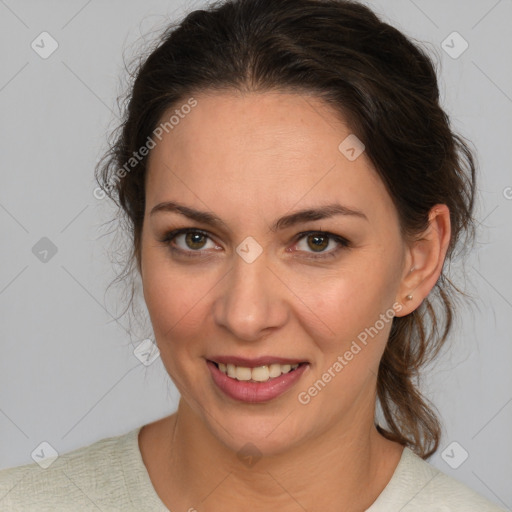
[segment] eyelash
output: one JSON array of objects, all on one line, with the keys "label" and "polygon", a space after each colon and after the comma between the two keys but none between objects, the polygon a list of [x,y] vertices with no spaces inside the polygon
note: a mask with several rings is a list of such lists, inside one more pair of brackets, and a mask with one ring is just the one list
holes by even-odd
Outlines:
[{"label": "eyelash", "polygon": [[[318,235],[322,237],[327,237],[339,244],[337,248],[328,252],[322,253],[315,255],[306,256],[307,259],[316,260],[326,260],[337,256],[340,250],[351,247],[351,245],[349,241],[342,237],[326,231],[306,231],[297,234],[294,240],[294,244],[298,243],[303,238],[310,235]],[[201,253],[202,251],[185,250],[174,247],[171,244],[176,237],[182,234],[187,234],[191,233],[203,235],[211,240],[210,235],[206,232],[201,230],[188,228],[180,228],[166,233],[164,237],[158,241],[166,245],[167,245],[172,252],[178,253],[187,257],[204,257]]]}]

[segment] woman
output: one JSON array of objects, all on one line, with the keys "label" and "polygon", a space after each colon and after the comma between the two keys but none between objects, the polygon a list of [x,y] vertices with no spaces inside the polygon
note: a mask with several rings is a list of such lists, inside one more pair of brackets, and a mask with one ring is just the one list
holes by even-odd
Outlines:
[{"label": "woman", "polygon": [[225,510],[334,511],[495,511],[499,508],[423,461],[437,450],[441,438],[439,421],[415,385],[420,368],[437,354],[451,329],[453,288],[445,274],[445,261],[473,232],[474,163],[468,147],[451,129],[440,104],[436,78],[430,59],[401,33],[378,19],[366,6],[344,0],[229,0],[191,14],[177,27],[171,27],[137,72],[122,130],[112,150],[97,171],[101,189],[119,204],[131,227],[133,250],[131,262],[142,278],[144,294],[162,361],[182,396],[176,413],[122,436],[106,439],[62,456],[43,471],[36,464],[0,472],[0,495],[7,510],[128,510],[215,511]]}]

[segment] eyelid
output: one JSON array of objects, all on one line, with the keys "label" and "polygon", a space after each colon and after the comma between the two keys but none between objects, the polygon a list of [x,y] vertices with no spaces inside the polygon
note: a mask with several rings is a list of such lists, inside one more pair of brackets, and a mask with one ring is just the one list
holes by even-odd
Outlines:
[{"label": "eyelid", "polygon": [[294,238],[294,244],[298,243],[302,239],[308,236],[314,235],[318,235],[326,237],[338,243],[338,247],[332,250],[328,251],[315,253],[316,252],[306,252],[307,256],[304,258],[314,259],[312,260],[318,259],[319,260],[337,256],[340,250],[352,247],[351,244],[346,238],[336,234],[326,231],[320,229],[318,230],[308,230],[297,234]]},{"label": "eyelid", "polygon": [[159,242],[169,247],[171,251],[186,255],[187,256],[202,257],[205,251],[203,249],[194,251],[195,250],[187,250],[178,248],[171,245],[174,240],[179,236],[183,234],[194,233],[203,235],[217,245],[218,245],[210,233],[204,230],[197,228],[179,228],[166,232],[160,239],[159,237]]}]

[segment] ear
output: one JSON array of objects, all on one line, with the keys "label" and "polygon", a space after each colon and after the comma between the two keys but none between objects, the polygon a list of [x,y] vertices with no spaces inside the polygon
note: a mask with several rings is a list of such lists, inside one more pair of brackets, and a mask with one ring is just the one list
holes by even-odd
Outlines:
[{"label": "ear", "polygon": [[396,312],[396,317],[405,316],[413,311],[419,306],[435,285],[442,271],[451,235],[450,213],[447,206],[443,204],[433,206],[429,213],[429,226],[418,238],[408,244],[402,279],[396,300],[403,307]]}]

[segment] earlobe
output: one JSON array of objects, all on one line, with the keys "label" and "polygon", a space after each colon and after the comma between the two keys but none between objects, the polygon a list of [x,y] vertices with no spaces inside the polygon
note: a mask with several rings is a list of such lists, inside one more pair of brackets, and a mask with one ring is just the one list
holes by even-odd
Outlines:
[{"label": "earlobe", "polygon": [[405,271],[396,300],[403,306],[397,316],[405,316],[413,311],[419,306],[435,285],[441,274],[451,237],[450,213],[447,206],[443,204],[438,204],[431,209],[429,215],[429,225],[423,233],[409,244],[407,261],[409,269]]}]

